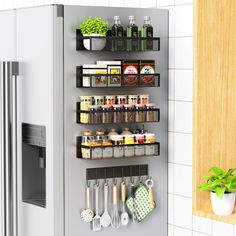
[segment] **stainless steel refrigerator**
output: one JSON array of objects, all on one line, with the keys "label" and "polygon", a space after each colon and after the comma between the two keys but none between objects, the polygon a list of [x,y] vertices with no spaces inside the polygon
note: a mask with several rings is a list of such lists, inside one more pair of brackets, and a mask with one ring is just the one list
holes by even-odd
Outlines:
[{"label": "stainless steel refrigerator", "polygon": [[[86,182],[86,172],[88,168],[94,168],[115,166],[148,165],[149,172],[155,184],[155,196],[157,207],[150,217],[143,222],[127,225],[116,230],[111,227],[101,230],[102,235],[135,235],[140,236],[146,234],[163,236],[167,235],[167,188],[167,172],[168,132],[167,128],[168,116],[167,102],[168,92],[168,11],[161,9],[149,9],[75,6],[50,5],[37,7],[17,9],[0,12],[0,48],[1,128],[1,236],[59,236],[94,235],[90,225],[83,222],[80,217],[80,213],[85,207],[84,189]],[[160,110],[160,119],[158,123],[145,123],[145,128],[155,133],[160,145],[160,156],[133,158],[117,158],[97,160],[85,160],[77,157],[78,152],[77,137],[81,135],[83,131],[101,129],[107,130],[114,128],[122,129],[126,127],[133,128],[137,124],[79,124],[77,118],[78,113],[76,104],[79,100],[79,96],[87,95],[135,94],[149,94]],[[154,32],[160,39],[159,50],[127,52],[99,51],[80,50],[77,45],[78,39],[77,30],[80,22],[89,16],[100,16],[112,25],[115,14],[121,16],[123,25],[127,25],[129,15],[135,15],[139,26],[143,25],[143,17],[147,15],[151,17]],[[77,87],[77,79],[76,68],[84,64],[91,64],[99,60],[116,60],[118,59],[153,59],[160,74],[160,83],[158,87],[89,88]],[[101,206],[100,214],[104,211]],[[110,206],[109,211],[113,213]]]}]

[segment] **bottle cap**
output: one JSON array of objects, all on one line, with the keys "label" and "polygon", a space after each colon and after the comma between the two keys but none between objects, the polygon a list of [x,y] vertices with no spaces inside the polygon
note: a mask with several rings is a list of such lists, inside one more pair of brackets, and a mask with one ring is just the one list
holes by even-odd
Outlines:
[{"label": "bottle cap", "polygon": [[151,17],[149,16],[144,16],[144,21],[150,21],[151,19]]},{"label": "bottle cap", "polygon": [[134,16],[129,16],[129,20],[135,20],[137,18]]},{"label": "bottle cap", "polygon": [[115,20],[120,20],[120,16],[114,16],[114,20],[117,21]]}]

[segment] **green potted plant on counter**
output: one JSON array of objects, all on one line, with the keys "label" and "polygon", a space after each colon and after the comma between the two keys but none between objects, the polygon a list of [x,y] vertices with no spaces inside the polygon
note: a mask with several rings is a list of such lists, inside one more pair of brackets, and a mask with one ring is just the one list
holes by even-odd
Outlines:
[{"label": "green potted plant on counter", "polygon": [[[80,24],[80,28],[81,32],[84,37],[90,37],[92,38],[87,38],[83,40],[84,47],[88,50],[103,50],[106,44],[106,39],[105,37],[109,28],[109,25],[107,21],[104,21],[99,17],[94,18],[90,16],[89,18],[85,20]],[[92,40],[91,44],[90,45],[90,40]],[[89,47],[92,45],[92,48]]]},{"label": "green potted plant on counter", "polygon": [[236,168],[232,168],[226,171],[223,170],[217,167],[211,167],[209,171],[210,173],[204,177],[206,181],[207,182],[198,187],[197,191],[210,191],[210,194],[213,212],[217,215],[225,216],[233,214],[232,213],[234,208],[236,196],[236,173],[235,175]]}]

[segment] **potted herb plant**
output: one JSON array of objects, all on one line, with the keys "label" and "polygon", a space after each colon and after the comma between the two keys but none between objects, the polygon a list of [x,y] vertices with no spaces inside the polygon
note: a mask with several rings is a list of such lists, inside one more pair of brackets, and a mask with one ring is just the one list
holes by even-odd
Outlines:
[{"label": "potted herb plant", "polygon": [[235,175],[236,168],[230,168],[229,170],[225,171],[217,167],[213,167],[209,169],[210,173],[208,175],[204,177],[206,181],[206,183],[198,187],[198,191],[211,191],[210,196],[211,196],[211,200],[213,212],[217,215],[225,216],[227,215],[231,215],[233,211],[235,203],[236,195],[236,173]]},{"label": "potted herb plant", "polygon": [[[108,22],[101,19],[101,17],[98,17],[94,18],[90,16],[89,18],[83,21],[80,25],[81,32],[83,36],[87,37],[91,37],[92,38],[87,38],[83,40],[84,47],[88,50],[103,50],[106,44],[106,39],[105,37],[109,28]],[[90,40],[92,40],[91,44],[90,45]],[[89,47],[92,45],[92,48]]]}]

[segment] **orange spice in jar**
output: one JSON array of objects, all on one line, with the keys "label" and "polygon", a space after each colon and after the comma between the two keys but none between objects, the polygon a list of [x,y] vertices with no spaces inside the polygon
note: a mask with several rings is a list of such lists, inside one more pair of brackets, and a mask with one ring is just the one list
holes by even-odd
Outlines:
[{"label": "orange spice in jar", "polygon": [[117,104],[124,105],[122,104],[127,104],[127,96],[125,95],[117,95]]},{"label": "orange spice in jar", "polygon": [[139,95],[139,104],[141,104],[145,105],[149,103],[149,95],[147,94],[143,94],[145,95]]},{"label": "orange spice in jar", "polygon": [[107,95],[109,96],[105,96],[105,105],[112,105],[116,104],[116,101],[115,96],[111,95]]}]

